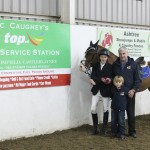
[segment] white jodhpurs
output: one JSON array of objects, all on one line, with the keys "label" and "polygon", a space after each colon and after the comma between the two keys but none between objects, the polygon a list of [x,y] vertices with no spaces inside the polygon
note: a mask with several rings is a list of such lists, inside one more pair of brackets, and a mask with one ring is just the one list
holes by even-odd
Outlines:
[{"label": "white jodhpurs", "polygon": [[95,95],[92,95],[92,99],[91,112],[92,114],[96,114],[97,113],[97,109],[98,103],[101,99],[102,100],[103,106],[103,112],[109,111],[110,105],[110,97],[103,97],[100,93],[100,91],[97,91],[99,92]]}]

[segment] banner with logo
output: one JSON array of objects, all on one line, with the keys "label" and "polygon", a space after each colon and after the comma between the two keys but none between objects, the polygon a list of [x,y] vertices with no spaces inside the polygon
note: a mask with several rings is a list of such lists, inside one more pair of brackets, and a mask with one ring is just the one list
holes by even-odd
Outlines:
[{"label": "banner with logo", "polygon": [[146,56],[150,56],[150,31],[142,30],[136,30],[126,29],[112,28],[106,27],[108,28],[99,27],[98,30],[98,36],[99,44],[108,49],[115,54],[118,55],[118,51],[119,47],[125,46],[128,50],[128,52],[129,56],[133,57]]},{"label": "banner with logo", "polygon": [[24,21],[4,20],[0,20],[0,90],[11,89],[29,88],[57,86],[68,85],[70,84],[70,69],[71,65],[70,60],[70,25],[54,23]]}]

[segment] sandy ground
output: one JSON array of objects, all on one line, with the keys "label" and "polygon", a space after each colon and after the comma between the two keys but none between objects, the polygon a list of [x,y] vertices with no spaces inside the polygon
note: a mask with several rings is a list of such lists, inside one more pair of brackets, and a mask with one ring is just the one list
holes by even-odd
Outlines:
[{"label": "sandy ground", "polygon": [[106,137],[98,135],[96,136],[91,136],[90,133],[92,126],[88,125],[81,126],[81,127],[53,133],[54,134],[35,136],[37,137],[26,138],[22,138],[14,140],[10,140],[2,142],[0,142],[0,150],[150,150],[150,115],[146,115],[144,116],[140,116],[136,117],[137,138],[134,138],[126,136],[126,140],[119,140],[118,138],[112,139],[109,134]]}]

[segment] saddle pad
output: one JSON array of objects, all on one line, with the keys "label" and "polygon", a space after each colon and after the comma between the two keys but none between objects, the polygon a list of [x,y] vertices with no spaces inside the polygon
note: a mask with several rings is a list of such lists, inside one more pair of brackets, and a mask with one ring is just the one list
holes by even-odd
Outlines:
[{"label": "saddle pad", "polygon": [[144,66],[146,67],[142,67],[142,73],[141,77],[142,79],[146,78],[150,76],[150,70],[149,66]]}]

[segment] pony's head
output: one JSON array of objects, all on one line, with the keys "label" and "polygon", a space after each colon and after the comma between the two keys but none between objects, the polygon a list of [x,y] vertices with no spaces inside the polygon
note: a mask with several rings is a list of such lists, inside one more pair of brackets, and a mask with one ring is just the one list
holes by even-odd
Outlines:
[{"label": "pony's head", "polygon": [[98,40],[94,45],[92,42],[91,40],[90,45],[85,52],[85,66],[88,67],[92,65],[92,64],[97,62],[98,60],[98,56],[97,58],[98,54],[97,56],[98,52]]},{"label": "pony's head", "polygon": [[[89,71],[93,64],[99,62],[99,56],[101,52],[101,50],[107,49],[99,45],[98,44],[99,41],[97,41],[94,45],[92,41],[91,40],[90,45],[85,52],[85,56],[84,60],[81,60],[80,67],[80,71],[84,72],[88,74],[90,74],[90,72]],[[117,56],[111,52],[109,50],[109,56],[108,61],[111,65],[117,58]]]},{"label": "pony's head", "polygon": [[90,45],[87,49],[85,53],[85,66],[87,67],[92,66],[92,64],[99,62],[99,54],[101,50],[101,49],[105,48],[99,45],[98,44],[99,41],[97,41],[94,45],[92,41],[91,40]]},{"label": "pony's head", "polygon": [[84,60],[81,60],[80,66],[80,70],[84,72],[88,72],[86,71],[90,69],[90,68],[93,64],[98,62],[99,60],[99,53],[100,51],[103,47],[99,45],[98,44],[99,41],[97,41],[94,45],[93,43],[91,40],[90,45],[85,52],[85,56]]}]

